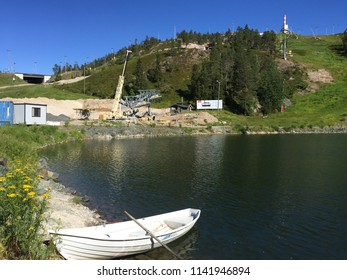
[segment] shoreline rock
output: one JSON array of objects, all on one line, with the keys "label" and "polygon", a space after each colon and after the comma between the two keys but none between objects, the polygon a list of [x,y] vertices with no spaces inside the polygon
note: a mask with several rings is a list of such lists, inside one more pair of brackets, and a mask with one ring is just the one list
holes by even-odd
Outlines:
[{"label": "shoreline rock", "polygon": [[90,208],[83,204],[83,200],[74,193],[74,191],[68,188],[52,179],[46,178],[41,180],[38,186],[39,191],[49,191],[50,197],[47,207],[46,216],[47,221],[44,227],[46,233],[48,229],[69,228],[87,227],[102,224],[104,221],[97,212],[97,211]]}]

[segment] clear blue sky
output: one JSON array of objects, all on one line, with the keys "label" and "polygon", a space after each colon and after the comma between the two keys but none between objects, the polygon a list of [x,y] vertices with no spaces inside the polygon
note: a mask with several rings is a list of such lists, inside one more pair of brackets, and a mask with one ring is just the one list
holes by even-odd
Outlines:
[{"label": "clear blue sky", "polygon": [[146,36],[164,39],[174,38],[174,27],[177,32],[191,30],[203,33],[211,32],[224,32],[229,29],[234,30],[239,26],[244,27],[246,23],[251,28],[261,31],[270,30],[280,32],[283,22],[283,15],[287,14],[287,22],[291,30],[297,33],[306,35],[319,34],[329,34],[343,32],[347,27],[347,0],[314,1],[298,0],[247,0],[238,1],[222,0],[201,0],[197,1],[181,0],[168,1],[162,0],[131,1],[107,0],[89,1],[85,0],[61,0],[57,1],[29,0],[8,0],[2,2],[0,10],[0,71],[5,72],[14,68],[16,72],[51,74],[54,64],[64,64],[65,60],[71,64],[77,63],[81,64],[112,52],[112,48],[116,51],[133,43],[137,39],[140,43]]}]

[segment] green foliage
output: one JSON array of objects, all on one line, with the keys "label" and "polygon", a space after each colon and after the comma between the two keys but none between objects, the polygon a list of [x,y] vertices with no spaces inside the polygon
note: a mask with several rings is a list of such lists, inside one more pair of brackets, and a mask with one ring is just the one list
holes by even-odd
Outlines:
[{"label": "green foliage", "polygon": [[33,126],[18,125],[14,126],[8,126],[0,127],[0,157],[5,157],[11,160],[19,159],[27,161],[36,161],[36,150],[40,147],[47,145],[61,142],[66,141],[70,138],[74,138],[78,137],[79,133],[74,132],[73,130],[69,133],[60,129],[55,126]]},{"label": "green foliage", "polygon": [[133,90],[133,94],[136,94],[138,90],[143,89],[146,85],[146,80],[147,80],[144,69],[143,67],[141,58],[139,58],[136,63],[136,66],[134,74],[135,78]]},{"label": "green foliage", "polygon": [[283,80],[279,72],[275,63],[270,60],[263,64],[264,67],[261,74],[260,85],[257,91],[259,102],[262,107],[262,111],[265,115],[276,111],[280,109],[282,103],[284,98],[283,84]]},{"label": "green foliage", "polygon": [[[276,37],[273,32],[267,32],[261,37],[257,31],[249,29],[247,24],[244,29],[239,28],[235,34],[228,34],[227,41],[222,48],[222,43],[218,42],[212,47],[209,58],[203,62],[201,66],[197,65],[193,67],[191,79],[191,88],[192,99],[217,99],[219,94],[224,103],[232,112],[247,115],[252,115],[257,109],[259,102],[267,105],[266,112],[271,113],[278,107],[274,100],[275,96],[283,98],[283,91],[281,88],[283,82],[275,69],[267,66],[267,64],[274,65]],[[270,73],[271,81],[268,79],[266,85],[259,86],[260,76],[264,77],[268,75],[268,71],[273,71]],[[272,91],[280,89],[281,93],[275,93],[271,92],[272,97],[266,97],[271,82],[276,84],[271,87]],[[271,103],[275,102],[276,106],[268,106],[271,99]]]},{"label": "green foliage", "polygon": [[0,258],[13,259],[47,259],[52,252],[50,247],[43,246],[43,233],[42,228],[45,218],[43,214],[46,210],[49,194],[45,191],[38,189],[38,184],[40,177],[36,175],[38,157],[37,150],[46,145],[58,143],[70,139],[80,139],[83,135],[79,132],[75,130],[62,130],[58,127],[50,126],[29,126],[20,125],[18,126],[10,126],[0,127],[0,158],[6,158],[8,163],[8,170],[0,174]]},{"label": "green foliage", "polygon": [[345,54],[347,54],[347,28],[344,33],[342,38],[342,42]]},{"label": "green foliage", "polygon": [[0,258],[13,259],[46,259],[50,256],[52,252],[51,248],[43,245],[43,224],[45,220],[44,212],[46,211],[47,203],[49,196],[49,192],[40,192],[37,187],[40,178],[35,175],[34,165],[29,163],[25,164],[20,161],[14,161],[5,175],[0,177],[0,242],[4,250],[3,254]]},{"label": "green foliage", "polygon": [[156,56],[156,63],[155,68],[152,68],[147,71],[147,76],[148,80],[152,82],[153,83],[157,83],[161,81],[163,77],[162,78],[161,68],[161,64],[160,66],[161,61],[160,56],[158,53]]}]

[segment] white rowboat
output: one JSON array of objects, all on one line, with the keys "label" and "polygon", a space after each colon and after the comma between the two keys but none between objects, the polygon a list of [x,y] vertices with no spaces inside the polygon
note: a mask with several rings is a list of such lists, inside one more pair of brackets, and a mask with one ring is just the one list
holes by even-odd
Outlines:
[{"label": "white rowboat", "polygon": [[[97,260],[112,259],[145,252],[169,243],[179,238],[188,232],[195,224],[199,218],[201,211],[198,209],[187,208],[182,210],[166,213],[135,220],[139,223],[132,220],[110,224],[80,228],[75,228],[55,230],[48,230],[58,251],[66,259],[92,259]],[[138,225],[140,224],[150,232],[150,234]]]}]

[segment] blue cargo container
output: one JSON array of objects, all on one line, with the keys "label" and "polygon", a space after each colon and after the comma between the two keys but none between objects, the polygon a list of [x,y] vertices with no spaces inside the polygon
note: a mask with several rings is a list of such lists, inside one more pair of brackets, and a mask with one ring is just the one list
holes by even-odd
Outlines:
[{"label": "blue cargo container", "polygon": [[13,125],[13,117],[14,107],[13,102],[7,101],[0,101],[0,126],[9,125]]}]

